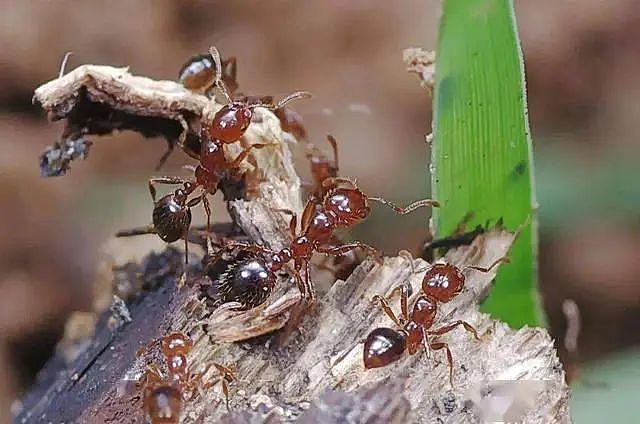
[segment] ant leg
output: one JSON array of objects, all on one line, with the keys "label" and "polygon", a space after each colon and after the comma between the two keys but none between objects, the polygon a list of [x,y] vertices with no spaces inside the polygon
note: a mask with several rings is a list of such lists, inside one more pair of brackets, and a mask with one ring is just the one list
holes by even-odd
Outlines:
[{"label": "ant leg", "polygon": [[424,349],[425,355],[428,361],[431,357],[431,350],[430,345],[427,339],[426,331],[422,328],[422,342]]},{"label": "ant leg", "polygon": [[396,325],[401,328],[403,327],[403,323],[395,314],[391,308],[386,298],[380,295],[374,295],[372,299],[372,303],[374,303],[378,305]]},{"label": "ant leg", "polygon": [[203,192],[202,197],[202,201],[205,212],[207,219],[206,229],[207,235],[207,239],[209,240],[210,239],[211,229],[211,219],[212,213],[210,203],[207,197],[207,196],[206,192]]},{"label": "ant leg", "polygon": [[162,168],[166,161],[173,151],[174,147],[173,142],[169,141],[167,149],[160,158],[157,164],[153,170],[158,171]]},{"label": "ant leg", "polygon": [[156,201],[156,190],[155,185],[158,184],[176,185],[183,184],[188,181],[183,178],[179,177],[153,177],[148,180],[148,185],[150,194],[154,202]]},{"label": "ant leg", "polygon": [[301,219],[301,231],[305,230],[313,219],[314,213],[316,210],[316,206],[319,202],[317,198],[313,194],[308,200],[303,211]]},{"label": "ant leg", "polygon": [[152,234],[157,234],[155,227],[153,225],[149,225],[144,227],[139,227],[127,230],[123,230],[119,231],[115,234],[115,237],[128,237],[141,235]]},{"label": "ant leg", "polygon": [[311,281],[310,276],[310,266],[309,261],[305,261],[305,292],[307,296],[307,303],[312,306],[315,302],[316,295],[315,294],[315,289]]},{"label": "ant leg", "polygon": [[[181,115],[177,119],[182,127],[182,131],[178,137],[177,144],[183,150],[186,143],[187,136],[189,131],[189,127],[185,119]],[[175,147],[174,140],[168,141],[167,139],[168,145],[167,149],[160,158],[155,168],[155,171],[159,171],[164,165],[170,155],[173,151]]]},{"label": "ant leg", "polygon": [[453,330],[458,326],[462,325],[466,331],[471,332],[476,340],[480,340],[476,330],[473,326],[466,322],[461,320],[459,320],[444,326],[440,328],[433,330],[428,330],[427,333],[431,335],[442,335]]},{"label": "ant leg", "polygon": [[449,378],[451,386],[453,386],[453,360],[452,355],[447,343],[441,342],[433,342],[435,343],[430,343],[431,348],[434,350],[438,350],[445,349],[446,353],[447,360],[449,367]]},{"label": "ant leg", "polygon": [[221,364],[214,362],[213,365],[218,371],[222,376],[224,379],[230,382],[233,381],[237,381],[237,378],[235,374],[232,369]]},{"label": "ant leg", "polygon": [[331,145],[333,150],[334,156],[334,166],[336,170],[336,172],[339,168],[338,161],[338,153],[337,142],[335,138],[331,135],[327,135],[327,139],[328,141]]},{"label": "ant leg", "polygon": [[233,169],[238,168],[240,164],[249,154],[253,149],[262,149],[266,147],[274,146],[276,147],[280,145],[277,143],[256,143],[258,144],[253,144],[243,149],[237,157],[230,163],[229,167]]},{"label": "ant leg", "polygon": [[236,377],[234,372],[229,368],[223,365],[213,362],[212,364],[218,371],[221,375],[220,379],[213,382],[214,385],[217,381],[221,381],[222,390],[225,397],[227,410],[230,410],[229,405],[229,387],[228,385],[230,382],[237,381],[237,377]]},{"label": "ant leg", "polygon": [[500,258],[493,262],[489,267],[469,266],[465,266],[463,270],[464,271],[468,269],[471,269],[486,273],[490,272],[493,268],[502,263],[503,263],[507,264],[511,262],[509,257],[504,257]]},{"label": "ant leg", "polygon": [[147,365],[144,373],[138,381],[138,385],[143,386],[147,386],[153,384],[158,384],[163,382],[163,377],[159,370],[155,364]]},{"label": "ant leg", "polygon": [[400,207],[391,202],[379,197],[369,197],[368,200],[378,202],[392,209],[397,213],[401,215],[407,214],[421,207],[438,207],[439,203],[432,199],[425,199],[417,201],[405,207]]},{"label": "ant leg", "polygon": [[361,242],[351,242],[353,243],[346,244],[339,246],[319,246],[317,250],[320,253],[336,256],[344,255],[346,253],[352,250],[359,248],[365,250],[369,255],[374,257],[378,263],[382,263],[382,256],[381,252],[371,246]]},{"label": "ant leg", "polygon": [[290,234],[292,239],[296,238],[297,218],[297,214],[289,209],[283,209],[277,208],[279,209],[273,209],[274,211],[283,213],[292,217],[291,218],[289,225]]},{"label": "ant leg", "polygon": [[233,250],[231,249],[237,248],[248,251],[255,254],[272,255],[278,252],[269,248],[259,245],[241,241],[224,239],[223,242],[223,247],[228,250]]},{"label": "ant leg", "polygon": [[400,293],[400,297],[401,311],[405,322],[409,320],[408,303],[409,292],[409,288],[408,283],[405,283],[395,288],[394,291],[399,289],[401,294]]},{"label": "ant leg", "polygon": [[146,354],[149,350],[158,345],[162,342],[162,338],[156,338],[150,342],[146,345],[139,348],[136,353],[136,357],[140,357]]},{"label": "ant leg", "polygon": [[[183,236],[185,248],[185,267],[182,274],[177,283],[177,287],[180,289],[186,285],[189,260],[188,240],[188,236],[190,225],[185,229],[185,232]],[[191,208],[202,202],[203,198],[206,194],[205,195],[190,200],[186,203],[187,208]]]}]

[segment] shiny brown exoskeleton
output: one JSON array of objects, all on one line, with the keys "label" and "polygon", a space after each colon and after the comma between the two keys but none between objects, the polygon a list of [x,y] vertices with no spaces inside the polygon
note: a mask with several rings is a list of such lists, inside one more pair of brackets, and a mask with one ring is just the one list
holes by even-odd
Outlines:
[{"label": "shiny brown exoskeleton", "polygon": [[[190,372],[186,358],[193,346],[192,340],[182,333],[176,332],[155,340],[138,351],[138,356],[144,355],[149,349],[159,344],[165,360],[166,375],[163,374],[155,364],[149,365],[145,373],[139,382],[144,392],[144,401],[143,406],[152,424],[169,424],[178,423],[183,403],[195,399],[201,391],[208,390],[220,381],[227,405],[229,409],[229,393],[228,384],[236,379],[234,373],[227,367],[217,363],[213,363],[202,372]],[[219,378],[205,382],[201,381],[211,367],[215,367],[220,375]]]},{"label": "shiny brown exoskeleton", "polygon": [[[379,259],[381,253],[371,246],[357,241],[336,246],[331,244],[335,230],[354,226],[366,218],[370,212],[369,201],[377,201],[391,208],[399,214],[406,214],[422,206],[439,206],[436,201],[429,199],[420,200],[404,208],[395,205],[381,198],[369,197],[365,194],[350,180],[342,178],[330,178],[323,181],[323,187],[326,191],[321,203],[314,199],[309,199],[303,212],[301,220],[301,232],[297,233],[297,215],[290,210],[280,210],[292,216],[290,223],[291,242],[288,246],[278,251],[254,244],[231,241],[227,242],[226,248],[239,247],[250,252],[263,255],[267,260],[267,266],[273,273],[281,270],[284,265],[292,261],[295,271],[293,275],[301,292],[310,304],[315,301],[315,292],[310,280],[310,260],[315,252],[333,256],[339,256],[355,249],[362,249]],[[300,274],[304,268],[304,281]]]},{"label": "shiny brown exoskeleton", "polygon": [[225,84],[230,94],[232,94],[238,89],[237,74],[237,62],[234,56],[221,60],[221,67],[218,68],[214,60],[210,54],[200,54],[193,57],[183,65],[178,74],[178,81],[186,88],[192,91],[205,94],[215,86],[218,77],[218,73],[221,73],[220,78]]},{"label": "shiny brown exoskeleton", "polygon": [[[400,290],[401,316],[397,316],[390,307],[387,299],[379,295],[374,296],[373,301],[379,304],[383,310],[392,320],[399,329],[383,327],[372,330],[365,341],[363,355],[364,366],[368,369],[382,367],[390,364],[401,358],[405,351],[413,356],[422,346],[426,353],[430,350],[445,350],[449,369],[450,382],[453,386],[453,358],[447,343],[437,340],[437,336],[445,334],[460,326],[469,332],[479,341],[475,328],[465,321],[458,320],[436,329],[431,329],[437,315],[438,303],[445,303],[450,301],[462,291],[465,281],[465,277],[462,271],[452,264],[438,264],[430,267],[426,272],[422,282],[421,292],[413,302],[410,313],[408,302],[410,287],[404,284],[393,291]],[[483,272],[488,272],[499,263],[508,262],[508,258],[501,258],[487,268],[470,266],[465,269],[473,269]]]},{"label": "shiny brown exoskeleton", "polygon": [[[232,100],[224,83],[217,72],[215,84],[219,88],[229,103],[221,108],[210,121],[203,121],[200,134],[200,151],[197,158],[200,162],[195,169],[193,180],[179,177],[153,177],[149,179],[149,191],[154,202],[153,225],[148,232],[158,234],[163,241],[172,242],[181,239],[185,239],[185,262],[188,262],[187,234],[191,223],[191,208],[202,203],[207,217],[207,230],[211,224],[211,210],[207,195],[212,195],[216,193],[222,181],[241,181],[243,174],[240,164],[255,149],[260,149],[277,144],[254,144],[247,147],[233,160],[227,160],[223,145],[238,142],[249,126],[255,107],[277,110],[296,98],[308,98],[311,94],[304,92],[297,92],[285,97],[276,104],[250,103]],[[156,201],[156,184],[182,185],[182,187]],[[211,54],[216,70],[221,68],[220,56],[216,49],[212,47]],[[201,190],[195,197],[189,198],[197,189]],[[140,232],[132,234],[124,232],[119,236],[136,235]],[[182,274],[181,283],[186,280],[186,274]]]},{"label": "shiny brown exoskeleton", "polygon": [[201,285],[204,295],[216,306],[226,303],[234,302],[238,305],[233,308],[241,311],[251,309],[263,303],[271,293],[277,281],[276,275],[266,263],[262,255],[257,255],[247,251],[241,250],[228,259],[223,257],[224,250],[214,251],[209,241],[206,255],[203,260],[203,268],[209,282]]}]

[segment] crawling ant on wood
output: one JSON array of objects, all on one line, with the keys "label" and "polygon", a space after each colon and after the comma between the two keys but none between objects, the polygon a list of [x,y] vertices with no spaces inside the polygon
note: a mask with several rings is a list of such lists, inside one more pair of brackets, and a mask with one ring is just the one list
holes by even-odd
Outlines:
[{"label": "crawling ant on wood", "polygon": [[[385,297],[378,295],[374,296],[372,301],[378,304],[391,320],[395,323],[399,330],[386,327],[376,328],[369,333],[364,344],[363,358],[365,369],[383,367],[397,361],[406,350],[410,355],[415,354],[422,345],[427,355],[430,349],[435,350],[445,350],[449,369],[449,380],[453,386],[453,358],[447,343],[436,340],[431,340],[429,336],[440,336],[447,333],[460,326],[473,335],[476,340],[480,340],[475,328],[465,321],[457,320],[436,329],[431,329],[436,317],[439,302],[444,303],[449,302],[462,292],[465,282],[465,276],[462,270],[452,264],[438,263],[429,267],[422,280],[421,292],[414,301],[409,313],[409,299],[411,287],[407,284],[396,287],[392,292],[400,291],[400,299],[401,313],[400,317],[396,316]],[[499,264],[509,262],[508,258],[500,258],[488,267],[467,266],[463,269],[471,269],[486,273]]]},{"label": "crawling ant on wood", "polygon": [[[163,376],[155,364],[148,367],[138,383],[144,388],[144,409],[153,424],[168,423],[177,423],[184,401],[193,400],[199,394],[220,382],[226,401],[227,409],[229,409],[229,393],[228,384],[236,380],[235,375],[232,370],[225,366],[214,362],[201,372],[193,372],[189,370],[186,357],[193,348],[193,341],[183,333],[175,332],[155,340],[138,351],[138,356],[142,356],[150,349],[159,344],[165,360],[167,375]],[[211,367],[215,367],[221,377],[205,383],[201,380]]]},{"label": "crawling ant on wood", "polygon": [[[154,207],[152,215],[153,226],[148,229],[147,233],[156,233],[163,241],[170,243],[181,239],[185,239],[185,263],[188,263],[188,252],[187,235],[191,222],[191,208],[202,203],[207,217],[207,230],[211,225],[211,209],[207,195],[216,194],[222,180],[240,180],[243,174],[240,164],[254,149],[260,149],[270,146],[278,146],[274,143],[264,144],[254,144],[244,148],[234,160],[230,161],[225,156],[224,145],[238,142],[249,126],[255,108],[262,107],[272,110],[277,110],[293,100],[300,98],[307,98],[311,95],[306,92],[296,92],[285,97],[276,104],[270,103],[248,103],[231,99],[221,75],[217,72],[215,84],[229,102],[219,110],[210,121],[203,121],[200,133],[201,147],[198,159],[199,163],[194,172],[194,179],[190,180],[179,177],[153,177],[149,179],[149,191],[154,202]],[[182,185],[182,187],[156,201],[156,184]],[[211,53],[216,69],[222,69],[219,52],[212,46]],[[200,194],[192,198],[188,197],[198,188],[202,189]],[[186,269],[180,281],[181,286],[186,280]],[[127,236],[132,234],[119,232],[119,236]]]},{"label": "crawling ant on wood", "polygon": [[[239,247],[254,254],[260,254],[267,258],[267,267],[273,272],[277,272],[286,264],[293,261],[295,278],[299,289],[310,305],[315,301],[315,291],[310,280],[310,261],[314,252],[322,253],[326,255],[339,256],[355,249],[362,249],[379,259],[381,255],[377,249],[358,241],[336,246],[331,244],[335,229],[352,227],[368,217],[370,213],[369,201],[377,201],[391,208],[397,213],[403,215],[423,206],[438,206],[437,202],[431,199],[425,199],[415,202],[404,208],[395,205],[381,198],[367,196],[350,180],[343,178],[330,178],[323,181],[324,196],[320,204],[314,199],[308,200],[301,218],[301,233],[297,234],[297,215],[289,210],[278,210],[291,216],[290,227],[291,243],[279,252],[259,245],[233,241],[227,241],[227,248]],[[304,282],[300,274],[304,268]]]}]

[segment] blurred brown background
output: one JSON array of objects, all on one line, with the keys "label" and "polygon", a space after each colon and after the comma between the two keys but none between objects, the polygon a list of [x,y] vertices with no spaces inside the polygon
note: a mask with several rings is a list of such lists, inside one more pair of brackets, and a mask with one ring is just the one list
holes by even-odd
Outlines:
[{"label": "blurred brown background", "polygon": [[[60,134],[60,123],[50,124],[30,101],[35,87],[55,77],[64,51],[73,50],[68,69],[85,63],[129,65],[132,73],[173,80],[183,61],[214,43],[224,55],[238,56],[240,88],[247,93],[283,95],[298,88],[314,92],[314,99],[294,105],[303,115],[313,142],[324,148],[324,134],[333,133],[340,143],[342,174],[356,177],[365,190],[403,203],[427,195],[425,132],[429,132],[431,101],[414,76],[406,73],[400,56],[404,47],[435,48],[440,2],[411,0],[400,3],[377,1],[180,2],[162,1],[115,2],[25,1],[0,1],[0,226],[0,422],[7,421],[10,402],[26,389],[54,347],[70,311],[90,308],[90,287],[100,247],[116,230],[148,223],[151,205],[145,184],[165,146],[162,140],[145,140],[130,132],[97,140],[87,161],[76,162],[66,178],[40,179],[37,155]],[[516,3],[528,79],[530,118],[535,142],[541,237],[541,284],[552,331],[561,340],[566,326],[560,304],[567,298],[575,299],[583,315],[577,361],[597,360],[601,355],[639,342],[640,294],[640,180],[637,172],[640,149],[640,79],[640,3],[632,0],[537,1]],[[427,218],[420,213],[401,218],[380,211],[354,235],[389,252],[418,247]],[[192,162],[183,153],[175,153],[162,173],[179,174],[181,165]],[[301,148],[299,166],[304,174],[308,168]]]}]

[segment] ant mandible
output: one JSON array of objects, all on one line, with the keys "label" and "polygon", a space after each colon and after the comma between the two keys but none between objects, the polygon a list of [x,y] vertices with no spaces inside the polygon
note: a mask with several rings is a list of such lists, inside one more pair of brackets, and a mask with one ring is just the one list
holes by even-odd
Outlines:
[{"label": "ant mandible", "polygon": [[[194,172],[195,179],[191,180],[178,177],[153,177],[149,179],[149,191],[154,202],[154,207],[152,215],[153,225],[145,232],[155,233],[165,242],[170,243],[181,239],[185,239],[185,263],[188,263],[188,252],[187,235],[191,222],[191,208],[202,203],[207,217],[207,232],[211,228],[211,209],[207,196],[215,194],[222,180],[228,179],[237,180],[242,178],[241,162],[250,154],[252,150],[277,145],[273,143],[265,144],[253,144],[243,149],[233,161],[227,160],[224,151],[224,145],[237,142],[244,134],[249,126],[255,108],[262,107],[272,110],[277,110],[293,100],[300,98],[307,98],[311,95],[306,92],[296,92],[285,97],[276,104],[262,103],[249,104],[241,101],[234,101],[230,96],[219,72],[215,76],[215,83],[229,103],[222,107],[210,121],[203,121],[200,133],[201,145],[199,163]],[[182,185],[182,187],[156,201],[156,184]],[[219,52],[213,46],[210,51],[216,69],[222,69]],[[191,200],[189,197],[199,187],[202,192]],[[119,236],[138,235],[140,231],[133,233],[121,232]],[[178,284],[182,285],[186,280],[186,270]],[[184,142],[186,130],[181,137]]]},{"label": "ant mandible", "polygon": [[[226,366],[213,362],[202,372],[193,372],[189,370],[186,357],[193,348],[193,341],[183,333],[175,332],[155,340],[138,351],[138,356],[141,356],[154,346],[160,344],[165,361],[167,376],[163,376],[155,364],[147,366],[145,374],[140,378],[139,385],[143,386],[144,394],[143,407],[153,424],[161,424],[178,423],[184,401],[192,401],[200,392],[211,388],[220,381],[226,401],[227,409],[229,409],[229,393],[228,384],[236,380],[235,374]],[[211,367],[215,367],[221,377],[203,384],[202,379],[207,373]]]},{"label": "ant mandible", "polygon": [[[423,277],[421,292],[413,302],[410,314],[408,299],[410,295],[410,286],[405,284],[395,288],[392,292],[400,291],[400,300],[401,314],[398,318],[389,305],[388,300],[380,295],[375,295],[371,301],[380,305],[382,309],[396,325],[400,330],[384,327],[377,327],[369,333],[364,344],[363,359],[364,365],[367,369],[383,367],[399,360],[406,350],[412,356],[422,345],[428,357],[429,349],[436,350],[445,350],[449,369],[449,381],[453,387],[453,358],[447,343],[436,340],[430,340],[428,336],[440,336],[447,333],[460,326],[473,335],[476,340],[480,340],[475,328],[465,321],[457,320],[436,329],[431,329],[436,317],[438,302],[445,303],[455,298],[463,289],[465,282],[464,272],[454,265],[443,263],[437,263],[430,267]],[[464,269],[472,269],[486,273],[499,264],[509,262],[508,258],[500,258],[488,267],[469,266]]]},{"label": "ant mandible", "polygon": [[[326,255],[339,256],[358,248],[367,251],[370,255],[380,258],[379,250],[359,241],[336,246],[331,244],[335,229],[349,228],[361,222],[370,214],[369,201],[377,201],[391,208],[397,213],[403,215],[423,206],[437,207],[438,203],[431,199],[424,199],[413,203],[405,208],[399,207],[381,198],[367,196],[350,180],[336,177],[323,180],[324,197],[321,203],[312,198],[308,200],[301,218],[301,233],[297,234],[297,215],[289,210],[278,210],[291,215],[290,226],[291,241],[289,246],[277,251],[259,245],[227,240],[227,248],[240,247],[250,252],[263,255],[268,259],[266,263],[271,272],[277,272],[286,264],[293,261],[296,282],[301,292],[310,305],[315,301],[315,291],[310,280],[310,261],[314,252],[322,253]],[[304,282],[300,274],[304,268]]]}]

